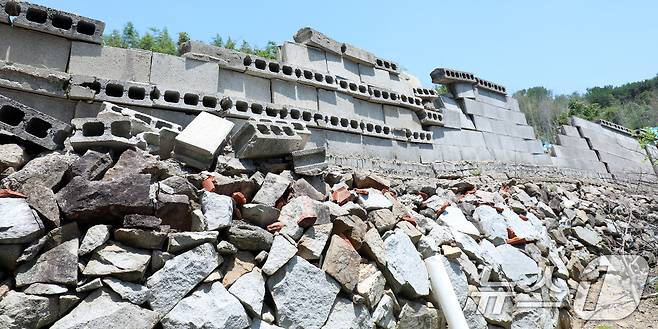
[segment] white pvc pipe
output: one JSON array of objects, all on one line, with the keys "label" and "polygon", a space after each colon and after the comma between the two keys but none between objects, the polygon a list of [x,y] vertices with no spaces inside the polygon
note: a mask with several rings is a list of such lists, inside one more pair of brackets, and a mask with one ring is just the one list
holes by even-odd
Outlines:
[{"label": "white pvc pipe", "polygon": [[437,256],[433,256],[425,259],[425,263],[429,276],[433,295],[435,300],[439,302],[441,308],[446,319],[450,329],[469,329],[464,314],[442,260]]}]

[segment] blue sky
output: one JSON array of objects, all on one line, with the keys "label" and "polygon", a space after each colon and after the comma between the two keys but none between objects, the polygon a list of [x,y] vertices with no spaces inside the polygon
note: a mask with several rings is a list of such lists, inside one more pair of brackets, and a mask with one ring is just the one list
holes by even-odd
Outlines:
[{"label": "blue sky", "polygon": [[631,1],[556,0],[550,1],[511,0],[413,1],[295,1],[289,0],[267,1],[186,1],[124,0],[102,1],[78,0],[38,0],[34,2],[106,21],[108,31],[121,28],[125,22],[132,21],[141,32],[150,27],[168,27],[170,32],[186,31],[196,40],[208,41],[217,33],[262,46],[270,39],[278,43],[290,39],[300,27],[311,26],[340,41],[345,41],[394,61],[426,83],[430,84],[429,73],[436,67],[447,67],[472,72],[485,79],[497,82],[515,90],[541,85],[560,93],[583,92],[590,86],[614,85],[651,78],[658,74],[658,1],[643,0]]}]

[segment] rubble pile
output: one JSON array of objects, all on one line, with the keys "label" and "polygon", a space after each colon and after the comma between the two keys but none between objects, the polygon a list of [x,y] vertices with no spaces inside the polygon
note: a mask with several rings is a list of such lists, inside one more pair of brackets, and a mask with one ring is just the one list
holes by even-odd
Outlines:
[{"label": "rubble pile", "polygon": [[[595,281],[603,273],[585,271],[588,263],[598,255],[624,252],[642,255],[655,267],[658,201],[653,196],[637,195],[610,184],[516,182],[500,173],[474,175],[457,179],[425,179],[397,177],[333,166],[295,173],[294,160],[240,160],[232,156],[230,144],[219,156],[212,155],[214,171],[195,169],[167,156],[159,156],[161,149],[140,149],[131,143],[84,142],[84,147],[75,146],[77,129],[61,151],[49,151],[16,138],[0,146],[1,184],[0,205],[0,328],[154,328],[438,328],[446,321],[432,293],[424,259],[438,255],[448,270],[449,278],[471,328],[569,328],[571,300],[580,281]],[[481,298],[492,292],[505,292],[506,300],[498,312]],[[522,302],[533,298],[553,302],[553,308],[522,308]],[[205,162],[214,151],[190,153]],[[133,118],[126,121],[133,127],[139,122]]]}]

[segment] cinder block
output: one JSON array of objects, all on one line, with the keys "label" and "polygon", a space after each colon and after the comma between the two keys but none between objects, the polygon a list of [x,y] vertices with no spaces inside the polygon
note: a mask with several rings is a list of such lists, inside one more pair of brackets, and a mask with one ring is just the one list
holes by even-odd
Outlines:
[{"label": "cinder block", "polygon": [[[384,60],[379,59],[373,54],[369,52],[349,44],[343,43],[341,47],[342,55],[346,58],[356,62],[361,63],[372,66],[377,66],[384,67]],[[397,64],[386,61],[387,63],[388,69],[397,71]]]},{"label": "cinder block", "polygon": [[113,80],[123,80],[146,83],[150,82],[150,75],[152,56],[152,52],[142,50],[117,48],[108,46],[104,46],[82,42],[73,42],[71,48],[71,55],[69,63],[68,72],[72,74],[92,76]]},{"label": "cinder block", "polygon": [[417,112],[417,115],[420,121],[421,125],[426,126],[444,126],[443,113],[440,111],[429,110],[425,110],[421,112]]},{"label": "cinder block", "polygon": [[444,68],[435,68],[430,74],[433,83],[438,84],[442,84],[447,85],[455,83],[465,83],[473,85],[478,81],[474,74],[467,72]]},{"label": "cinder block", "polygon": [[336,91],[330,91],[319,89],[318,92],[318,108],[320,112],[328,115],[343,116],[349,118],[356,118],[355,107],[355,102],[352,96]]},{"label": "cinder block", "polygon": [[[385,117],[385,123],[393,128],[406,128],[412,130],[421,130],[422,128],[421,121],[418,116],[415,112],[408,109],[403,108],[395,106],[387,105],[383,105],[383,109]],[[433,120],[436,118],[434,116],[430,117],[426,115],[425,119],[429,120]],[[429,113],[430,116],[437,112],[432,112],[434,113]],[[424,111],[419,113],[425,113]]]},{"label": "cinder block", "polygon": [[318,93],[316,88],[299,84],[286,81],[276,80],[272,80],[272,99],[274,103],[279,104],[291,105],[318,111]]},{"label": "cinder block", "polygon": [[22,139],[33,143],[50,150],[60,149],[64,140],[71,132],[71,127],[67,124],[16,101],[2,95],[0,95],[0,130],[4,130]]},{"label": "cinder block", "polygon": [[71,79],[70,87],[68,92],[69,98],[76,100],[90,100],[107,101],[122,104],[142,106],[149,107],[153,106],[153,100],[150,98],[157,98],[157,89],[152,85],[144,83],[118,80],[111,80],[79,75],[73,75]]},{"label": "cinder block", "polygon": [[288,63],[306,68],[309,68],[319,72],[329,72],[327,65],[327,59],[324,51],[314,48],[307,47],[306,45],[289,42],[284,42],[280,49],[282,61]]},{"label": "cinder block", "polygon": [[[65,72],[68,64],[71,45],[71,41],[63,38],[3,24],[0,25],[0,59],[7,62],[23,64],[41,68],[46,68]],[[35,51],[36,49],[48,51]]]},{"label": "cinder block", "polygon": [[124,150],[130,148],[134,148],[138,146],[138,140],[131,135],[132,125],[130,119],[126,118],[124,119],[116,117],[112,118],[75,118],[71,122],[75,129],[74,135],[70,138],[70,142],[75,151],[79,153],[83,153],[90,149],[97,150]]},{"label": "cinder block", "polygon": [[477,131],[454,129],[443,127],[429,127],[429,130],[433,133],[434,143],[437,145],[449,145],[461,147],[468,147],[485,148],[486,146],[482,132]]},{"label": "cinder block", "polygon": [[186,111],[196,113],[203,111],[214,112],[218,112],[221,110],[220,103],[221,99],[221,94],[215,93],[198,92],[192,91],[183,91],[171,89],[160,89],[156,87],[151,95],[152,101],[154,107]]},{"label": "cinder block", "polygon": [[527,125],[527,121],[524,114],[522,112],[518,112],[496,106],[486,103],[477,101],[472,99],[466,98],[459,100],[463,105],[464,113],[476,115],[508,122],[523,125]]},{"label": "cinder block", "polygon": [[337,79],[337,86],[338,90],[359,99],[369,100],[371,97],[370,91],[367,85],[362,83],[343,79]]},{"label": "cinder block", "polygon": [[326,53],[326,60],[328,72],[338,78],[354,81],[360,81],[359,69],[359,65],[355,62],[347,58],[331,53]]},{"label": "cinder block", "polygon": [[[385,70],[397,76],[400,72],[398,64],[392,61],[380,58],[376,58],[375,61],[375,67],[379,69]],[[347,56],[347,52],[344,52],[344,56]],[[349,52],[350,48],[350,47],[346,48]]]},{"label": "cinder block", "polygon": [[498,95],[506,95],[506,89],[504,86],[494,83],[490,81],[479,78],[477,78],[477,86],[478,90],[486,90],[490,92],[494,93]]},{"label": "cinder block", "polygon": [[21,1],[17,2],[20,6],[20,12],[13,20],[12,25],[16,26],[39,31],[46,33],[64,37],[73,40],[79,40],[98,44],[102,43],[105,23],[101,21],[54,9]]},{"label": "cinder block", "polygon": [[565,136],[567,135],[557,134],[556,139],[557,144],[566,147],[575,149],[590,150],[589,144],[588,144],[586,139],[579,137]]},{"label": "cinder block", "polygon": [[601,162],[605,163],[607,167],[609,172],[613,174],[650,174],[654,175],[655,173],[649,161],[645,159],[638,161],[631,160],[627,158],[617,156],[606,152],[598,151],[597,153]]},{"label": "cinder block", "polygon": [[159,132],[163,129],[168,129],[179,133],[183,130],[182,126],[156,117],[136,111],[126,107],[121,107],[109,102],[103,102],[101,106],[101,111],[98,116],[103,118],[103,113],[107,114],[111,114],[128,118],[132,120],[132,129],[131,131],[133,135],[143,132]]},{"label": "cinder block", "polygon": [[60,121],[67,123],[73,118],[75,113],[76,101],[60,98],[52,97],[16,90],[0,87],[0,94],[1,94],[29,107],[37,110]]},{"label": "cinder block", "polygon": [[243,159],[263,158],[286,155],[303,148],[302,142],[303,140],[301,136],[297,134],[292,126],[286,124],[278,123],[247,121],[232,138],[232,144],[236,157]]},{"label": "cinder block", "polygon": [[308,176],[316,176],[322,174],[328,168],[328,164],[326,160],[326,147],[320,147],[318,148],[308,149],[297,151],[293,151],[292,154],[294,169],[296,174]]},{"label": "cinder block", "polygon": [[201,61],[217,63],[222,68],[240,72],[244,72],[246,68],[244,64],[244,59],[249,55],[238,51],[215,46],[196,41],[189,41],[180,46],[179,52],[183,57]]},{"label": "cinder block", "polygon": [[219,93],[227,96],[243,98],[263,102],[271,102],[272,100],[271,85],[270,80],[224,69],[220,69],[219,80]]},{"label": "cinder block", "polygon": [[325,50],[333,53],[338,55],[342,55],[342,44],[335,40],[309,27],[305,27],[297,31],[293,38],[294,38],[295,42],[311,46]]},{"label": "cinder block", "polygon": [[413,88],[414,96],[422,99],[431,101],[439,97],[439,94],[433,89],[417,87],[418,88]]},{"label": "cinder block", "polygon": [[413,96],[401,95],[394,91],[370,85],[368,88],[371,97],[370,97],[369,101],[376,103],[401,106],[413,109],[420,110],[424,109],[421,99]]},{"label": "cinder block", "polygon": [[354,103],[355,112],[357,116],[364,119],[368,119],[374,122],[383,123],[385,122],[385,118],[382,105],[358,99],[353,99]]},{"label": "cinder block", "polygon": [[214,115],[202,112],[175,138],[174,153],[176,158],[187,165],[198,169],[207,170],[213,163],[221,147],[230,133],[234,126],[232,122]]},{"label": "cinder block", "polygon": [[311,69],[294,66],[291,64],[268,60],[264,58],[247,56],[244,62],[247,67],[246,74],[252,75],[269,79],[278,79],[286,81],[295,82],[320,88],[331,89],[329,90],[337,89],[335,77],[326,73],[319,72]]},{"label": "cinder block", "polygon": [[408,97],[415,97],[413,88],[414,87],[404,81],[396,74],[394,74],[386,70],[361,64],[359,64],[359,72],[361,79],[361,81],[369,85],[388,89],[400,95],[405,95]]},{"label": "cinder block", "polygon": [[66,73],[54,70],[43,68],[39,68],[27,65],[0,61],[0,86],[11,89],[20,90],[43,95],[63,98],[67,98],[66,90],[68,87],[70,76]]},{"label": "cinder block", "polygon": [[162,89],[185,90],[190,90],[203,92],[214,93],[218,91],[219,75],[219,68],[216,63],[212,63],[158,53],[153,53],[150,82]]}]

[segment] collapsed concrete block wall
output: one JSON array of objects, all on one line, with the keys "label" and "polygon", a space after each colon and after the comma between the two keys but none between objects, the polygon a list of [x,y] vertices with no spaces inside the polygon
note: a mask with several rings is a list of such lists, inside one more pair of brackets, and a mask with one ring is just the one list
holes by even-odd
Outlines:
[{"label": "collapsed concrete block wall", "polygon": [[391,166],[410,168],[415,165],[449,161],[491,161],[568,168],[621,177],[629,173],[654,173],[652,166],[639,161],[646,156],[630,136],[611,138],[610,129],[622,129],[608,124],[603,134],[593,126],[578,122],[558,136],[558,143],[547,154],[513,97],[509,96],[505,87],[479,77],[472,73],[437,67],[430,75],[433,82],[447,86],[450,93],[441,95],[431,88],[424,88],[417,78],[401,70],[399,64],[344,42],[337,41],[311,28],[303,28],[289,41],[282,43],[277,59],[273,60],[192,41],[181,46],[180,57],[141,50],[116,48],[100,45],[104,22],[27,3],[14,6],[3,0],[0,21],[0,93],[64,122],[77,117],[94,117],[101,111],[103,102],[109,102],[186,127],[201,111],[222,116],[234,122],[233,136],[250,119],[302,125],[311,133],[305,149],[324,148],[330,161],[341,164],[350,163],[358,167]]}]

